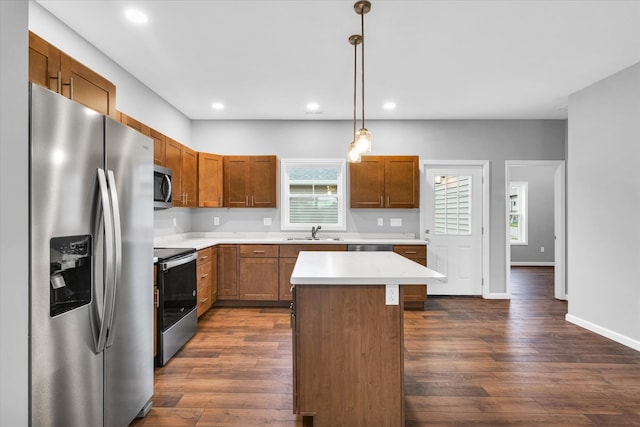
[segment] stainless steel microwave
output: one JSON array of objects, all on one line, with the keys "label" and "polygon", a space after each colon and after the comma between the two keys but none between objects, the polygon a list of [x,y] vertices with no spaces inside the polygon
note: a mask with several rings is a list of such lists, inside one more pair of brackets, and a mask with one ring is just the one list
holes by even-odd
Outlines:
[{"label": "stainless steel microwave", "polygon": [[154,165],[154,210],[167,209],[172,207],[172,171],[170,169],[156,165]]}]

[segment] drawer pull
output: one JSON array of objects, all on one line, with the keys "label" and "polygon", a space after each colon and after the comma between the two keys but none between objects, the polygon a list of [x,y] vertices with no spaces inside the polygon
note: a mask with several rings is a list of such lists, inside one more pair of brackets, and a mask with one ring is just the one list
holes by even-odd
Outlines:
[{"label": "drawer pull", "polygon": [[201,276],[202,280],[203,279],[209,276],[207,275],[209,274],[204,274],[202,275]]},{"label": "drawer pull", "polygon": [[204,260],[208,259],[208,256],[203,256],[199,258],[204,261]]},{"label": "drawer pull", "polygon": [[258,254],[263,254],[266,252],[263,250],[253,250],[253,253]]},{"label": "drawer pull", "polygon": [[405,251],[406,254],[417,254],[417,251]]},{"label": "drawer pull", "polygon": [[209,298],[203,298],[202,300],[201,298],[201,303],[205,303],[208,299]]}]

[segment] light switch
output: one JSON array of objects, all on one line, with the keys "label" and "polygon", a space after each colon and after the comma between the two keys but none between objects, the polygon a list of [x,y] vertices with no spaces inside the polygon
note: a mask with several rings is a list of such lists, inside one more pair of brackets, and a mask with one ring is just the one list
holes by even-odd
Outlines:
[{"label": "light switch", "polygon": [[177,218],[172,218],[173,227],[176,227],[177,225]]},{"label": "light switch", "polygon": [[220,223],[220,218],[218,217],[214,217],[213,220],[213,224],[215,225],[219,225]]}]

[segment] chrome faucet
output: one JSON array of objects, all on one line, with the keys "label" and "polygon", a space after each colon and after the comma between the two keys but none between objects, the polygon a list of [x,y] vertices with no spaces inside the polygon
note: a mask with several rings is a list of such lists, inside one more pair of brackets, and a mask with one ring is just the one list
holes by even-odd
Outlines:
[{"label": "chrome faucet", "polygon": [[311,232],[311,238],[315,240],[317,232],[321,229],[321,226],[319,225],[316,227],[312,227]]}]

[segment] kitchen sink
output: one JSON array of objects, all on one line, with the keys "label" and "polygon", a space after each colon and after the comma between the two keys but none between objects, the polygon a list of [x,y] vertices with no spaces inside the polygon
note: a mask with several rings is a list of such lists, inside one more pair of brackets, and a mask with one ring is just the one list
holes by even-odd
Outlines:
[{"label": "kitchen sink", "polygon": [[318,237],[314,238],[310,237],[287,237],[286,240],[291,241],[342,241],[343,239],[339,237]]}]

